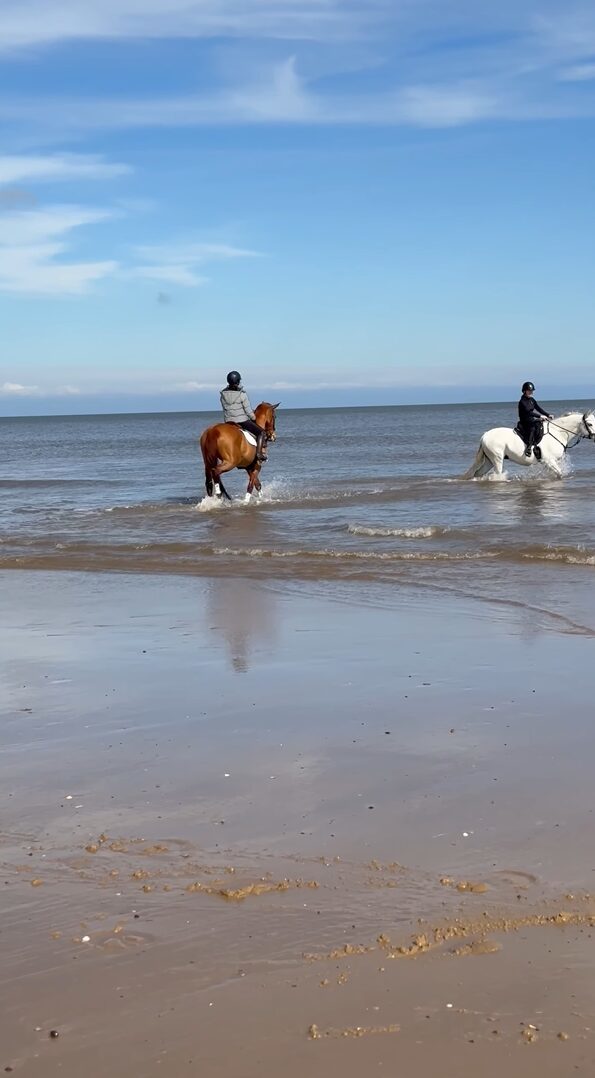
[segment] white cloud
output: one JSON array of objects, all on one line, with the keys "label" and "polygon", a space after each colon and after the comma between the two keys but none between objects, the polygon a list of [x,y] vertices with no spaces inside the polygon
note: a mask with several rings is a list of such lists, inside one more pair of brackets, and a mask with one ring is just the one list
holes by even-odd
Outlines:
[{"label": "white cloud", "polygon": [[259,37],[324,41],[353,35],[372,17],[375,9],[382,9],[377,0],[367,0],[369,11],[364,18],[360,4],[347,0],[196,0],[89,0],[66,3],[62,0],[4,0],[0,9],[0,49],[7,51],[29,46],[48,45],[69,40],[167,38]]},{"label": "white cloud", "polygon": [[12,212],[0,216],[0,291],[25,294],[50,295],[76,295],[86,292],[92,283],[113,273],[117,267],[116,261],[95,261],[89,262],[63,261],[62,256],[69,250],[65,239],[72,231],[82,226],[107,220],[114,215],[109,211],[71,205],[46,207],[38,210]]},{"label": "white cloud", "polygon": [[38,155],[0,155],[0,185],[27,182],[69,181],[76,180],[102,180],[114,178],[128,173],[132,170],[127,165],[116,163],[109,163],[99,156],[76,154],[57,154],[44,156]]},{"label": "white cloud", "polygon": [[[594,80],[595,12],[592,4],[574,0],[563,6],[556,0],[403,0],[181,0],[0,0],[0,51],[72,41],[110,39],[134,43],[143,39],[211,38],[218,40],[257,39],[264,44],[255,75],[247,75],[244,60],[234,66],[236,85],[213,82],[202,93],[136,98],[11,98],[4,94],[0,106],[0,118],[37,128],[48,138],[89,130],[239,124],[364,124],[447,127],[495,119],[526,119],[595,114],[595,103],[578,84]],[[124,167],[81,155],[61,155],[3,165],[10,175],[18,167],[30,170],[23,178],[100,178],[120,174]],[[367,62],[356,64],[348,93],[332,82],[332,74],[346,70],[340,57],[365,46]],[[197,284],[189,270],[177,274],[176,281]],[[280,41],[293,43],[286,50],[299,56],[279,57]],[[366,81],[366,66],[376,72],[371,86]],[[387,79],[376,78],[384,62]]]},{"label": "white cloud", "polygon": [[595,63],[585,63],[571,66],[559,72],[558,77],[560,81],[571,82],[583,82],[595,80]]},{"label": "white cloud", "polygon": [[166,391],[187,392],[209,391],[210,392],[216,391],[222,387],[215,383],[200,383],[196,381],[186,381],[188,382],[176,383],[167,387]]},{"label": "white cloud", "polygon": [[197,269],[209,263],[257,257],[257,252],[224,244],[196,242],[192,243],[149,246],[144,246],[136,249],[136,256],[142,262],[127,272],[132,276],[167,282],[187,287],[196,287],[206,282],[208,278],[198,273]]},{"label": "white cloud", "polygon": [[396,115],[400,115],[403,121],[420,126],[445,127],[457,126],[500,115],[503,111],[503,101],[476,86],[470,85],[464,86],[427,86],[409,87],[400,94],[396,102]]},{"label": "white cloud", "polygon": [[39,386],[24,385],[19,383],[9,382],[5,382],[0,387],[0,395],[11,396],[34,396],[39,394]]},{"label": "white cloud", "polygon": [[[36,124],[42,111],[46,133],[55,124],[63,137],[65,129],[73,132],[141,128],[165,128],[260,124],[327,125],[376,125],[444,128],[497,119],[516,120],[557,118],[565,116],[595,114],[595,101],[561,99],[543,83],[544,73],[535,57],[523,67],[519,58],[507,73],[493,71],[472,77],[455,77],[438,61],[429,77],[382,89],[361,89],[338,92],[327,78],[323,85],[300,75],[295,55],[262,69],[257,79],[249,79],[241,85],[186,95],[137,99],[83,98],[71,100],[0,102],[0,116]],[[550,77],[551,86],[560,88],[557,59]]]},{"label": "white cloud", "polygon": [[0,396],[15,397],[52,397],[75,396],[80,394],[80,389],[71,385],[59,386],[55,388],[46,388],[35,385],[25,385],[18,383],[10,382],[6,382],[0,385]]},{"label": "white cloud", "polygon": [[112,211],[87,208],[76,205],[55,205],[36,210],[11,212],[0,216],[0,245],[28,245],[52,239],[83,225],[92,224],[106,220],[113,216]]},{"label": "white cloud", "polygon": [[314,97],[307,94],[304,84],[298,75],[295,56],[291,56],[282,62],[274,65],[268,77],[234,91],[226,93],[218,104],[224,113],[235,115],[239,119],[255,122],[317,122],[318,105]]},{"label": "white cloud", "polygon": [[540,43],[549,56],[567,60],[590,60],[595,52],[595,10],[592,4],[571,3],[564,5],[554,3],[550,14],[536,10],[534,14],[534,25]]},{"label": "white cloud", "polygon": [[[405,86],[399,89],[359,95],[347,94],[341,95],[319,94],[298,76],[294,57],[290,57],[282,64],[277,64],[257,83],[209,94],[141,100],[83,100],[51,104],[48,124],[58,115],[62,123],[77,131],[96,129],[221,126],[235,124],[391,125],[449,127],[493,117],[518,116],[519,108],[500,91],[477,82],[437,83]],[[33,120],[40,106],[21,102],[12,106],[24,121],[28,115]]]},{"label": "white cloud", "polygon": [[189,242],[137,247],[133,253],[134,263],[125,269],[114,260],[78,261],[68,257],[73,241],[72,234],[85,226],[98,224],[114,219],[118,214],[114,210],[76,205],[53,205],[27,210],[14,210],[0,215],[0,292],[53,296],[62,295],[78,295],[88,292],[92,284],[119,271],[122,276],[142,278],[187,287],[196,287],[208,280],[199,270],[210,263],[258,257],[257,252],[228,244],[208,242]]},{"label": "white cloud", "polygon": [[[83,227],[104,222],[116,216],[114,211],[75,204],[61,204],[19,209],[17,199],[13,209],[0,215],[0,291],[33,295],[76,295],[86,292],[92,283],[113,273],[118,267],[114,260],[75,261],[66,257],[72,243],[72,233]],[[81,154],[54,154],[50,155],[0,155],[0,187],[21,182],[86,181],[111,179],[131,171],[125,164],[107,162],[101,156]],[[4,204],[10,207],[11,199]]]},{"label": "white cloud", "polygon": [[205,284],[209,278],[196,274],[193,270],[183,266],[160,264],[148,265],[136,267],[130,271],[130,275],[151,280],[160,281],[187,287],[196,287]]}]

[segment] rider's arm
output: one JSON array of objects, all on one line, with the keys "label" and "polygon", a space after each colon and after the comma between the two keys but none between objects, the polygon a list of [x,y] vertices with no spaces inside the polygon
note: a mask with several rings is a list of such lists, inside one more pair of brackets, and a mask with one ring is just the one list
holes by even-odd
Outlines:
[{"label": "rider's arm", "polygon": [[248,396],[243,390],[240,397],[240,401],[248,418],[253,421],[256,421],[256,417],[254,412],[252,408]]},{"label": "rider's arm", "polygon": [[545,416],[549,418],[549,413],[540,406],[537,401],[533,400],[535,410],[539,412],[540,414]]}]

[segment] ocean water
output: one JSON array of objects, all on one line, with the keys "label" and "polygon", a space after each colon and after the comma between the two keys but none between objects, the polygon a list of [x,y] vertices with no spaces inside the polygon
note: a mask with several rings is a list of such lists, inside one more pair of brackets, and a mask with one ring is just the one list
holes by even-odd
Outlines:
[{"label": "ocean water", "polygon": [[[204,503],[204,478],[197,438],[218,415],[196,413],[0,419],[0,568],[183,573],[213,578],[222,575],[264,580],[287,589],[305,586],[366,602],[398,604],[403,594],[452,591],[478,598],[517,612],[519,629],[595,633],[595,608],[592,584],[595,561],[595,445],[585,441],[567,455],[565,478],[554,481],[539,469],[511,469],[504,480],[463,481],[459,478],[472,462],[481,433],[493,426],[514,425],[516,404],[278,411],[278,439],[263,470],[263,496],[260,502],[244,506],[245,473],[235,472],[225,480],[234,498],[231,504]],[[558,414],[591,402],[552,404]]]}]

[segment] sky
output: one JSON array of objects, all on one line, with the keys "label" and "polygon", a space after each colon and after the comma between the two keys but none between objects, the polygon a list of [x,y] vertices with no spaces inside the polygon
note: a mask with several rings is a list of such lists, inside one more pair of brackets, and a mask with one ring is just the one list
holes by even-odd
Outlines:
[{"label": "sky", "polygon": [[595,5],[569,0],[249,0],[0,0],[0,415],[215,408],[228,369],[239,369],[252,399],[280,399],[285,406],[515,399],[521,381],[531,378],[543,399],[595,395]]}]

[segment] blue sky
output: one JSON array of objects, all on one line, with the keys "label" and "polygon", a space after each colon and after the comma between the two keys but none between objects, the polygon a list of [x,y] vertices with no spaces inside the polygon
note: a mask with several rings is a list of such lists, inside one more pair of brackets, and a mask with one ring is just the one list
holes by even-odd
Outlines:
[{"label": "blue sky", "polygon": [[546,0],[365,0],[52,0],[0,0],[0,414],[215,406],[226,370],[238,366],[253,397],[274,396],[290,404],[496,399],[514,395],[525,376],[537,381],[542,396],[595,394],[595,254],[595,6]]}]

